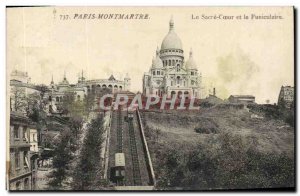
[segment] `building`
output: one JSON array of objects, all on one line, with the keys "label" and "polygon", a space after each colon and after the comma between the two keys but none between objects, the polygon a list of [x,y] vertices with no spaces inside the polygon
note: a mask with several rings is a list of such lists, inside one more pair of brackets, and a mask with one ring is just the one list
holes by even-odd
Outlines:
[{"label": "building", "polygon": [[31,184],[31,188],[32,190],[36,190],[37,187],[36,187],[38,168],[38,161],[40,158],[39,148],[38,143],[38,132],[36,126],[36,125],[31,123],[29,126],[29,135],[30,153],[30,162],[32,174]]},{"label": "building", "polygon": [[152,64],[149,71],[144,74],[143,79],[143,94],[147,96],[152,95],[161,96],[166,95],[169,97],[175,95],[179,96],[183,94],[192,97],[200,98],[201,94],[200,90],[201,82],[201,75],[198,71],[197,65],[194,59],[192,49],[190,52],[189,59],[185,62],[183,46],[181,40],[175,32],[173,19],[171,18],[169,25],[169,32],[162,41],[161,48],[157,48],[156,52],[156,56],[152,59]]},{"label": "building", "polygon": [[81,77],[78,78],[78,82],[75,84],[70,84],[65,73],[63,80],[57,84],[55,84],[52,76],[52,80],[49,86],[50,93],[48,94],[51,109],[55,111],[57,108],[61,103],[66,93],[74,93],[76,101],[77,100],[82,101],[87,94],[91,92],[95,92],[98,89],[110,89],[113,93],[120,92],[126,90],[130,90],[131,83],[131,79],[127,73],[123,80],[118,80],[112,75],[107,79],[100,79],[88,80],[83,76],[83,72],[82,71]]},{"label": "building", "polygon": [[15,81],[16,81],[26,84],[30,84],[31,78],[29,77],[27,72],[20,71],[18,70],[14,70],[10,75],[10,80]]},{"label": "building", "polygon": [[29,133],[30,127],[29,129],[30,122],[28,118],[19,113],[11,112],[10,117],[10,130],[9,134],[10,138],[9,145],[9,150],[10,154],[9,159],[9,190],[31,190],[33,186],[32,177],[32,171],[30,158],[30,150]]},{"label": "building", "polygon": [[288,86],[282,86],[280,91],[278,101],[278,105],[281,106],[288,108],[294,107],[291,105],[293,105],[294,99],[294,87]]},{"label": "building", "polygon": [[29,130],[29,134],[30,150],[32,152],[38,152],[38,133],[36,127],[34,125],[30,125]]},{"label": "building", "polygon": [[255,103],[255,97],[251,95],[231,95],[228,99],[230,103],[240,103],[244,104]]},{"label": "building", "polygon": [[34,94],[35,92],[38,96],[40,93],[40,89],[35,85],[31,83],[30,84],[30,79],[28,76],[27,72],[24,72],[16,70],[11,73],[10,78],[10,110],[25,114],[26,114],[26,110],[28,102],[28,95]]}]

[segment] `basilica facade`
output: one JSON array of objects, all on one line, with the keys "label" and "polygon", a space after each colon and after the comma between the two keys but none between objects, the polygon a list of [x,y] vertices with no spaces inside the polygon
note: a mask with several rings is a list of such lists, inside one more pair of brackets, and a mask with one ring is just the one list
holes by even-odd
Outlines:
[{"label": "basilica facade", "polygon": [[143,94],[147,96],[152,95],[157,96],[161,96],[166,95],[169,97],[176,95],[178,96],[185,95],[191,97],[200,98],[201,94],[200,90],[201,84],[201,74],[198,70],[197,65],[193,57],[193,51],[191,50],[189,54],[189,59],[185,62],[183,46],[181,40],[175,32],[173,19],[171,19],[169,23],[169,32],[162,41],[161,48],[157,48],[156,52],[156,56],[153,58],[151,67],[149,71],[144,74],[143,79]]}]

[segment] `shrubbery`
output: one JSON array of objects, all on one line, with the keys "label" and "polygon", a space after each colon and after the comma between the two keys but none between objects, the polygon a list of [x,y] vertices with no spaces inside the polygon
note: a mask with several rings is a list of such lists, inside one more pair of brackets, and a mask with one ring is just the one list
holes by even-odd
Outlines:
[{"label": "shrubbery", "polygon": [[242,189],[265,188],[274,188],[295,187],[294,168],[294,158],[288,156],[284,154],[266,154],[261,152],[256,149],[257,140],[254,138],[247,139],[239,135],[228,133],[222,133],[218,134],[214,141],[209,144],[197,144],[199,145],[186,144],[183,146],[179,144],[170,145],[167,143],[159,143],[154,141],[156,135],[162,133],[158,130],[153,130],[146,126],[147,138],[151,142],[150,149],[153,160],[157,182],[157,189],[169,190],[172,189],[198,190],[223,189]]},{"label": "shrubbery", "polygon": [[219,132],[218,125],[219,124],[215,123],[212,119],[209,119],[203,118],[199,124],[193,129],[198,133],[203,134],[207,134],[214,133],[214,134]]},{"label": "shrubbery", "polygon": [[87,131],[79,157],[79,161],[74,171],[73,175],[72,190],[97,190],[102,188],[103,184],[101,180],[101,176],[103,169],[101,166],[101,160],[100,155],[102,144],[104,140],[103,133],[104,133],[103,122],[103,117],[99,115],[99,116],[91,121],[87,128]]}]

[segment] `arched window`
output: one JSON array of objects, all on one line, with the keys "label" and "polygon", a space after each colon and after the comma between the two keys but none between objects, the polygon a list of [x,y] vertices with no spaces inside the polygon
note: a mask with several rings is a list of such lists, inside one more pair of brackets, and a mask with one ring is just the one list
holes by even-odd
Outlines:
[{"label": "arched window", "polygon": [[155,75],[155,71],[153,71],[153,75]]},{"label": "arched window", "polygon": [[177,94],[176,93],[175,91],[171,91],[171,97],[173,97]]},{"label": "arched window", "polygon": [[180,76],[177,76],[177,84],[180,84]]},{"label": "arched window", "polygon": [[59,97],[56,97],[56,102],[59,102]]},{"label": "arched window", "polygon": [[172,66],[175,66],[175,60],[173,58],[172,62]]},{"label": "arched window", "polygon": [[104,88],[108,87],[104,84],[103,86],[102,84],[102,88],[106,89]]},{"label": "arched window", "polygon": [[182,96],[182,92],[180,90],[178,93],[178,98],[181,98]]},{"label": "arched window", "polygon": [[169,66],[171,66],[171,60],[169,60]]}]

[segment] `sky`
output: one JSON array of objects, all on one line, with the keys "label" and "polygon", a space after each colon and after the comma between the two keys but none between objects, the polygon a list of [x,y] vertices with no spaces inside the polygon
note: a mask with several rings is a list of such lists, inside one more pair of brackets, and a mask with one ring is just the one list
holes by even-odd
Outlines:
[{"label": "sky", "polygon": [[[282,85],[294,86],[294,64],[293,11],[292,7],[168,7],[38,7],[34,8],[7,8],[7,77],[15,69],[28,72],[32,82],[36,84],[50,84],[52,74],[55,82],[61,81],[65,71],[68,81],[75,84],[82,69],[87,79],[96,79],[107,78],[112,74],[118,79],[122,80],[127,72],[131,78],[131,91],[136,92],[142,90],[142,79],[144,72],[149,71],[156,48],[160,46],[169,29],[169,20],[173,15],[175,31],[182,41],[185,58],[187,60],[191,48],[198,68],[202,75],[203,88],[204,94],[209,94],[215,86],[217,95],[224,99],[233,94],[240,94],[255,95],[257,103],[265,103],[267,99],[272,103],[277,102],[280,89]],[[72,19],[75,14],[106,14],[148,14],[150,19],[136,20]],[[252,14],[259,16],[278,15],[283,19],[239,19],[235,17],[247,15],[251,18]],[[213,15],[231,16],[235,19],[213,19]],[[70,20],[62,20],[61,15],[69,15]],[[202,15],[211,16],[212,19],[201,19]],[[192,19],[192,17],[200,16],[200,19]]]}]

